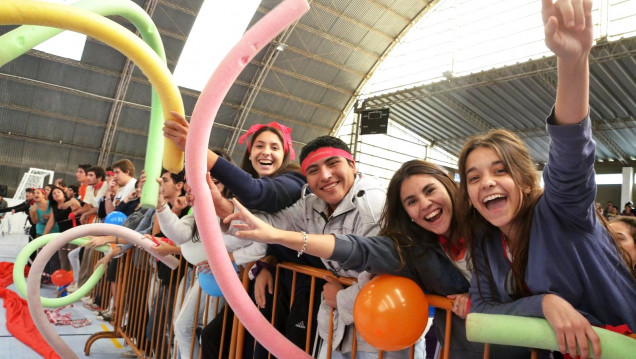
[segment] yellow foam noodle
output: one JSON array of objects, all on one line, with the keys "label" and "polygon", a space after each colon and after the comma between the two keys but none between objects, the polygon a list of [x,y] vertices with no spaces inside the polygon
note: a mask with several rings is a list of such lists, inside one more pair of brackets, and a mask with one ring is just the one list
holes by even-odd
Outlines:
[{"label": "yellow foam noodle", "polygon": [[[149,79],[150,83],[154,86],[161,101],[164,121],[172,121],[170,111],[175,111],[184,116],[182,98],[169,70],[159,57],[144,41],[122,26],[109,19],[86,10],[69,6],[36,1],[14,0],[2,0],[0,4],[0,25],[36,25],[54,27],[81,33],[101,41],[116,49],[133,61]],[[178,173],[183,169],[183,153],[171,141],[165,141],[164,149],[163,166],[171,172]]]}]

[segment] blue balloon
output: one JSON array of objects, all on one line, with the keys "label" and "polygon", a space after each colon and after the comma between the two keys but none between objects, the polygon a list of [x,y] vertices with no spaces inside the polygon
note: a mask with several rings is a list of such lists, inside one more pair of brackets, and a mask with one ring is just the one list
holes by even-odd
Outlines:
[{"label": "blue balloon", "polygon": [[[200,286],[204,292],[206,292],[209,296],[218,297],[222,297],[223,294],[212,272],[204,273],[206,272],[200,272],[198,277]],[[232,263],[236,271],[238,271],[238,266],[234,263]]]},{"label": "blue balloon", "polygon": [[215,297],[219,297],[223,296],[221,289],[220,289],[216,280],[214,276],[211,272],[207,273],[201,272],[199,275],[199,283],[204,292],[211,296]]},{"label": "blue balloon", "polygon": [[106,216],[104,222],[105,223],[109,224],[122,225],[126,218],[126,216],[124,213],[117,211],[113,211]]}]

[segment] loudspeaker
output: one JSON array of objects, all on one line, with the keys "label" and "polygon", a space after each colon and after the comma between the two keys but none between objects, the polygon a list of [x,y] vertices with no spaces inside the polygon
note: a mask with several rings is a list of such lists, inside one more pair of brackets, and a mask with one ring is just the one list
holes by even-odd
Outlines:
[{"label": "loudspeaker", "polygon": [[389,114],[389,108],[384,108],[381,109],[364,110],[360,112],[361,119],[360,120],[360,135],[371,134],[387,134]]}]

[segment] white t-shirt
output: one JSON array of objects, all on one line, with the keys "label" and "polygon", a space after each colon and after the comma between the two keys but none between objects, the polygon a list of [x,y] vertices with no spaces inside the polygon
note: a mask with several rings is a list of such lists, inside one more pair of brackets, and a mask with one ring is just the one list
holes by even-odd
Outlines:
[{"label": "white t-shirt", "polygon": [[96,195],[94,193],[94,187],[91,185],[88,186],[86,192],[84,200],[84,202],[90,205],[95,208],[97,208],[99,204],[98,203],[98,199],[104,196],[108,188],[108,187],[107,183],[103,182],[102,181],[102,185],[99,189]]},{"label": "white t-shirt", "polygon": [[123,199],[125,197],[130,193],[135,190],[136,179],[135,178],[131,178],[127,184],[123,187],[120,187],[116,193],[113,199],[113,206],[116,207]]}]

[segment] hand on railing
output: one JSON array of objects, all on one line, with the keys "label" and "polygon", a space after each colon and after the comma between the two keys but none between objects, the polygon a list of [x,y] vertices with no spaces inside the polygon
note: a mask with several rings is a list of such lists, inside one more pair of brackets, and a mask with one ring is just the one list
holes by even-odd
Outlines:
[{"label": "hand on railing", "polygon": [[[555,351],[560,350],[556,335],[549,322],[542,318],[525,317],[506,315],[471,313],[467,316],[466,327],[467,337],[469,341],[485,343],[525,347]],[[636,351],[636,340],[628,336],[593,326],[592,329],[600,339],[600,345],[603,349],[602,353],[604,359],[631,358]],[[578,354],[571,354],[574,358]],[[576,353],[575,349],[570,353]],[[593,353],[595,358],[597,353]]]},{"label": "hand on railing", "polygon": [[576,353],[577,345],[580,349],[580,356],[584,359],[588,358],[590,352],[588,344],[589,340],[593,350],[594,356],[598,358],[601,354],[601,347],[600,340],[587,319],[572,307],[572,305],[562,298],[553,294],[547,294],[543,297],[542,304],[543,312],[547,321],[549,322],[556,335],[560,353]]},{"label": "hand on railing", "polygon": [[344,286],[334,277],[329,275],[324,277],[327,282],[323,287],[323,295],[325,304],[337,310],[337,295],[340,290],[344,289]]},{"label": "hand on railing", "polygon": [[255,279],[254,288],[254,295],[256,304],[260,308],[265,308],[267,303],[266,302],[267,292],[271,295],[273,294],[274,284],[273,277],[270,271],[266,268],[262,268]]},{"label": "hand on railing", "polygon": [[469,293],[463,293],[461,294],[457,294],[447,295],[447,298],[453,300],[452,312],[464,320],[466,318],[469,299]]}]

